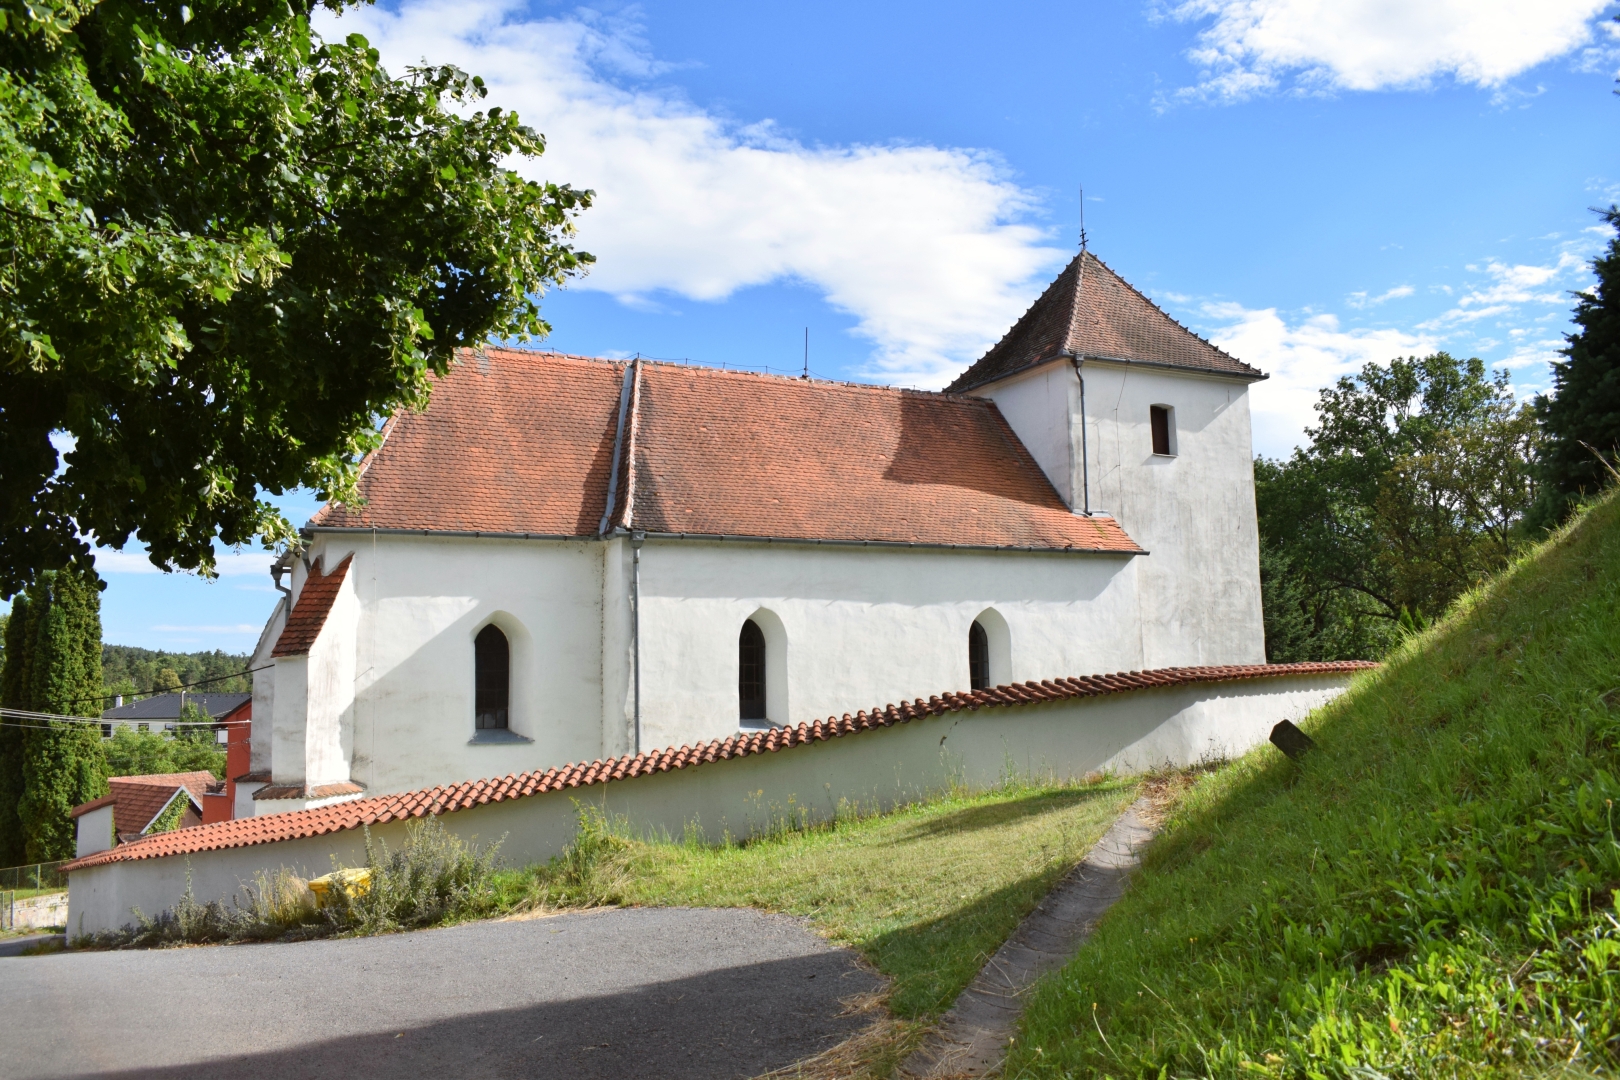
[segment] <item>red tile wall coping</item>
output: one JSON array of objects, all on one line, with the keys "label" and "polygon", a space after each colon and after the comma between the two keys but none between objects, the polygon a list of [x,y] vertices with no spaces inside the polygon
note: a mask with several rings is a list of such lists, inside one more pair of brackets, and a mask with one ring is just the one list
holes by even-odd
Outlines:
[{"label": "red tile wall coping", "polygon": [[1170,668],[1004,685],[981,691],[945,694],[808,723],[736,735],[693,747],[685,745],[628,756],[362,799],[311,809],[222,822],[147,838],[73,861],[62,868],[64,873],[115,862],[189,854],[319,836],[395,821],[453,812],[485,804],[681,769],[813,743],[958,711],[990,707],[1048,703],[1148,689],[1255,679],[1355,673],[1379,666],[1368,661]]},{"label": "red tile wall coping", "polygon": [[285,625],[272,651],[272,657],[277,657],[307,654],[318,637],[347,573],[352,559],[351,555],[346,557],[331,572],[323,574],[320,559],[312,566]]}]

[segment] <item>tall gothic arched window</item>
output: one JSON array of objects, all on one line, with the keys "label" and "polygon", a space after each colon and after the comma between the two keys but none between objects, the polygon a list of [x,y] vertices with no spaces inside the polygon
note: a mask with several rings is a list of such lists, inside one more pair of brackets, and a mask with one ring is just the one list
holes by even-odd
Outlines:
[{"label": "tall gothic arched window", "polygon": [[477,730],[507,729],[509,725],[510,681],[510,652],[508,640],[503,632],[494,625],[488,625],[479,632],[475,639],[475,714]]},{"label": "tall gothic arched window", "polygon": [[987,632],[979,622],[975,621],[970,626],[969,639],[970,689],[975,691],[990,688],[990,665],[989,644]]},{"label": "tall gothic arched window", "polygon": [[766,644],[764,635],[759,626],[751,619],[744,622],[739,637],[739,695],[740,719],[758,721],[767,719],[766,702]]}]

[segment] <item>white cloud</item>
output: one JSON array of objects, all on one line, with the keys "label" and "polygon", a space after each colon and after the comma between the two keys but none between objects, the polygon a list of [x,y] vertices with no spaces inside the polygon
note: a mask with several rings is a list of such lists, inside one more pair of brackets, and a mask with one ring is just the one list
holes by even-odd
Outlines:
[{"label": "white cloud", "polygon": [[1413,295],[1415,291],[1411,285],[1401,285],[1392,288],[1383,293],[1376,296],[1371,296],[1365,291],[1360,291],[1350,294],[1347,302],[1351,307],[1359,309],[1382,304],[1390,300],[1402,298]]},{"label": "white cloud", "polygon": [[1234,100],[1288,87],[1304,90],[1373,90],[1422,87],[1447,74],[1466,84],[1500,89],[1507,80],[1546,61],[1583,49],[1594,40],[1592,21],[1608,4],[1603,0],[1225,0],[1186,0],[1169,9],[1172,17],[1186,22],[1211,19],[1187,55],[1203,69],[1200,84],[1182,95]]},{"label": "white cloud", "polygon": [[[164,572],[153,565],[144,550],[120,551],[97,547],[93,553],[98,574],[160,574]],[[272,553],[247,551],[239,552],[223,551],[216,554],[216,569],[221,576],[269,575],[269,569],[275,557]]]},{"label": "white cloud", "polygon": [[1201,308],[1206,319],[1222,324],[1208,336],[1217,345],[1271,376],[1251,389],[1254,452],[1274,457],[1285,455],[1303,440],[1303,430],[1315,422],[1314,406],[1322,388],[1370,363],[1386,363],[1394,357],[1432,352],[1437,344],[1433,337],[1394,329],[1343,329],[1333,314],[1307,314],[1301,321],[1289,322],[1275,308],[1249,309],[1235,303],[1210,303]]},{"label": "white cloud", "polygon": [[1585,269],[1586,261],[1567,246],[1551,265],[1509,264],[1492,258],[1482,267],[1472,265],[1467,268],[1470,272],[1487,274],[1489,282],[1471,287],[1457,302],[1456,306],[1420,326],[1432,330],[1447,324],[1467,323],[1516,312],[1520,305],[1531,303],[1572,306],[1566,289],[1547,286]]},{"label": "white cloud", "polygon": [[786,280],[804,281],[857,320],[857,331],[875,345],[869,373],[893,381],[939,386],[1002,334],[1025,308],[1065,253],[1046,245],[1046,231],[1030,223],[1035,197],[1010,180],[998,158],[979,151],[923,145],[808,146],[777,131],[769,121],[740,126],[695,106],[669,90],[621,87],[609,75],[640,79],[661,71],[630,27],[589,14],[537,20],[519,0],[416,0],[391,11],[371,6],[317,19],[327,33],[363,32],[395,71],[416,62],[453,63],[483,76],[490,88],[488,103],[511,108],[548,137],[548,150],[542,161],[518,166],[524,173],[595,189],[598,201],[579,221],[579,243],[600,261],[579,286],[641,301],[664,290],[692,300],[718,301],[745,287]]}]

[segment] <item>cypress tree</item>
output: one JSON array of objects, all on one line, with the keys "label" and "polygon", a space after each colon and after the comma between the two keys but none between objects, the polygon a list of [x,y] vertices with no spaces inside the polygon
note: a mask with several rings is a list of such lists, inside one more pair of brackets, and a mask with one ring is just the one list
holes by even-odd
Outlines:
[{"label": "cypress tree", "polygon": [[[25,860],[26,846],[18,811],[24,790],[23,765],[24,731],[16,720],[7,719],[0,723],[0,867],[20,865]],[[13,708],[26,708],[30,697],[29,690],[36,632],[35,607],[25,591],[14,598],[6,629],[4,664],[0,666],[0,704]]]},{"label": "cypress tree", "polygon": [[[1593,494],[1604,486],[1609,473],[1597,459],[1594,450],[1613,463],[1620,454],[1620,236],[1591,264],[1598,280],[1592,293],[1580,295],[1573,318],[1581,330],[1568,336],[1564,358],[1553,365],[1554,396],[1537,400],[1548,443],[1543,456],[1544,487],[1538,522],[1550,525],[1565,515],[1582,493]],[[1620,208],[1611,207],[1603,216],[1610,225],[1620,227]]]},{"label": "cypress tree", "polygon": [[[61,715],[97,717],[101,710],[102,681],[98,583],[73,570],[46,573],[28,590],[26,609],[33,633],[19,643],[26,655],[12,676],[12,648],[7,648],[7,690],[25,697],[24,708]],[[24,844],[24,861],[46,861],[71,857],[74,849],[73,823],[68,814],[74,806],[106,792],[105,762],[98,725],[45,721],[21,729],[21,752],[22,794],[15,808]]]}]

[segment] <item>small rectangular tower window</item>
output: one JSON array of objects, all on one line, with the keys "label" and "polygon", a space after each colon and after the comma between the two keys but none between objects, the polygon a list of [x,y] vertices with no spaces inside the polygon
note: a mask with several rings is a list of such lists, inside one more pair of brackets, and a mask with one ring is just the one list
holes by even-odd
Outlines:
[{"label": "small rectangular tower window", "polygon": [[1150,419],[1153,454],[1163,456],[1174,456],[1176,452],[1175,445],[1175,434],[1172,407],[1163,405],[1151,405],[1150,410]]}]

